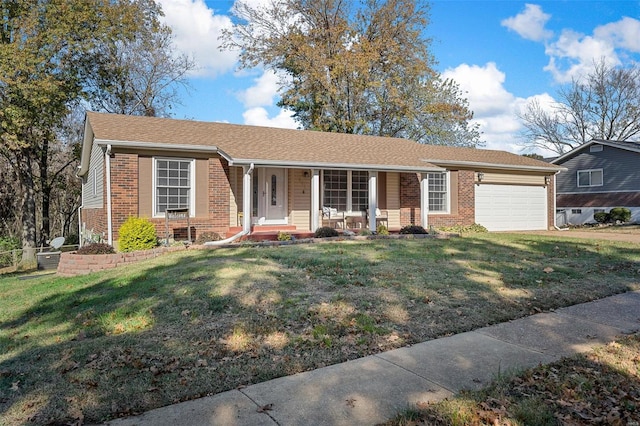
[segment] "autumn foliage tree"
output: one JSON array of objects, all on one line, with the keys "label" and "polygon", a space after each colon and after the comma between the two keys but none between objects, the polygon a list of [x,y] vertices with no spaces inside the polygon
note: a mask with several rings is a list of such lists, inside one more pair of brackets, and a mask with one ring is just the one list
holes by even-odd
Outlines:
[{"label": "autumn foliage tree", "polygon": [[[130,1],[121,0],[0,0],[0,140],[0,153],[13,170],[19,189],[22,231],[23,261],[33,259],[35,246],[48,240],[50,194],[54,185],[72,163],[68,157],[69,149],[64,152],[57,150],[71,147],[61,147],[58,137],[69,112],[85,95],[89,82],[96,77],[95,53],[103,46],[116,40],[134,40],[138,29],[158,21],[159,11],[151,0]],[[39,234],[36,220],[38,210],[42,216],[43,226]],[[52,169],[52,160],[58,165]]]},{"label": "autumn foliage tree", "polygon": [[303,128],[325,131],[411,138],[420,142],[452,145],[475,146],[480,142],[478,129],[469,123],[472,113],[455,82],[442,79],[434,69],[435,61],[429,49],[431,41],[422,35],[429,21],[429,4],[414,0],[368,0],[361,2],[334,0],[272,0],[266,4],[257,5],[244,1],[236,2],[233,11],[239,22],[223,35],[223,48],[240,50],[240,67],[247,68],[261,66],[272,69],[282,76],[280,106],[293,111],[297,120]]}]

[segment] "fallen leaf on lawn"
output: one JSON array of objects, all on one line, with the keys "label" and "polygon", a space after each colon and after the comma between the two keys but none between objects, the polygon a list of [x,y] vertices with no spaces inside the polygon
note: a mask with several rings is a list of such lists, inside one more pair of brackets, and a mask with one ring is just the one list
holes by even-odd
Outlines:
[{"label": "fallen leaf on lawn", "polygon": [[17,382],[12,382],[11,389],[13,391],[19,391],[19,385],[20,381],[15,381]]},{"label": "fallen leaf on lawn", "polygon": [[550,267],[547,267],[543,269],[543,272],[547,273],[547,274],[555,271],[554,270],[554,269]]},{"label": "fallen leaf on lawn", "polygon": [[256,411],[259,413],[264,413],[273,409],[273,405],[272,403],[259,407]]},{"label": "fallen leaf on lawn", "polygon": [[352,408],[356,407],[355,406],[355,403],[356,399],[352,398],[350,398],[346,400],[347,407],[348,406]]}]

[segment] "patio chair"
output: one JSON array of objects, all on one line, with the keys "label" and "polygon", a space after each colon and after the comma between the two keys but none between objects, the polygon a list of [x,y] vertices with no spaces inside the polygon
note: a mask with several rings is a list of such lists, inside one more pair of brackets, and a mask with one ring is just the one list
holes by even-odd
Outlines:
[{"label": "patio chair", "polygon": [[[382,224],[388,228],[388,211],[386,210],[382,210],[378,208],[377,207],[375,211],[376,227],[381,224]],[[369,220],[369,212],[370,212],[367,208],[367,223]]]},{"label": "patio chair", "polygon": [[337,209],[324,206],[322,208],[322,227],[326,227],[324,226],[336,228],[340,227],[340,228],[344,229],[345,223],[345,217],[343,212],[338,212]]}]

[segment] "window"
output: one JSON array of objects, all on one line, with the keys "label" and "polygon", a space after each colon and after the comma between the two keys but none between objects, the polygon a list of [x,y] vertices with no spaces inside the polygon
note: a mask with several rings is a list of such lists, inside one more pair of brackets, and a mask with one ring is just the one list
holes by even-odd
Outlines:
[{"label": "window", "polygon": [[447,212],[448,208],[447,173],[428,173],[429,209],[430,212]]},{"label": "window", "polygon": [[347,211],[347,171],[341,170],[325,170],[323,173],[323,205],[337,209],[339,211]]},{"label": "window", "polygon": [[367,210],[368,206],[369,173],[366,171],[325,170],[323,173],[323,206],[330,207],[342,212],[349,211],[355,212]]},{"label": "window", "polygon": [[177,159],[156,159],[154,163],[155,165],[155,214],[163,216],[167,209],[187,208],[191,208],[194,193],[191,189],[193,184],[192,180],[193,176],[192,170],[193,166],[193,160]]},{"label": "window", "polygon": [[598,169],[596,170],[586,170],[578,171],[577,173],[578,187],[586,187],[603,186],[603,169]]},{"label": "window", "polygon": [[351,171],[352,178],[352,182],[351,186],[352,190],[351,207],[351,211],[365,211],[368,207],[368,178],[369,180],[368,172],[364,171]]},{"label": "window", "polygon": [[595,144],[590,146],[590,152],[599,152],[603,151],[603,145]]},{"label": "window", "polygon": [[582,210],[580,209],[572,209],[571,212],[572,214],[577,215],[582,214]]}]

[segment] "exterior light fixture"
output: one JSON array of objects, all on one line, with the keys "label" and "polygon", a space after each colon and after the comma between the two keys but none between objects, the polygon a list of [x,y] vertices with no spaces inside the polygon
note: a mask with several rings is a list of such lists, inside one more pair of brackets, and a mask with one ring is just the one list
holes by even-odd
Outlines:
[{"label": "exterior light fixture", "polygon": [[484,173],[482,172],[478,172],[477,175],[477,179],[480,183],[484,178]]}]

